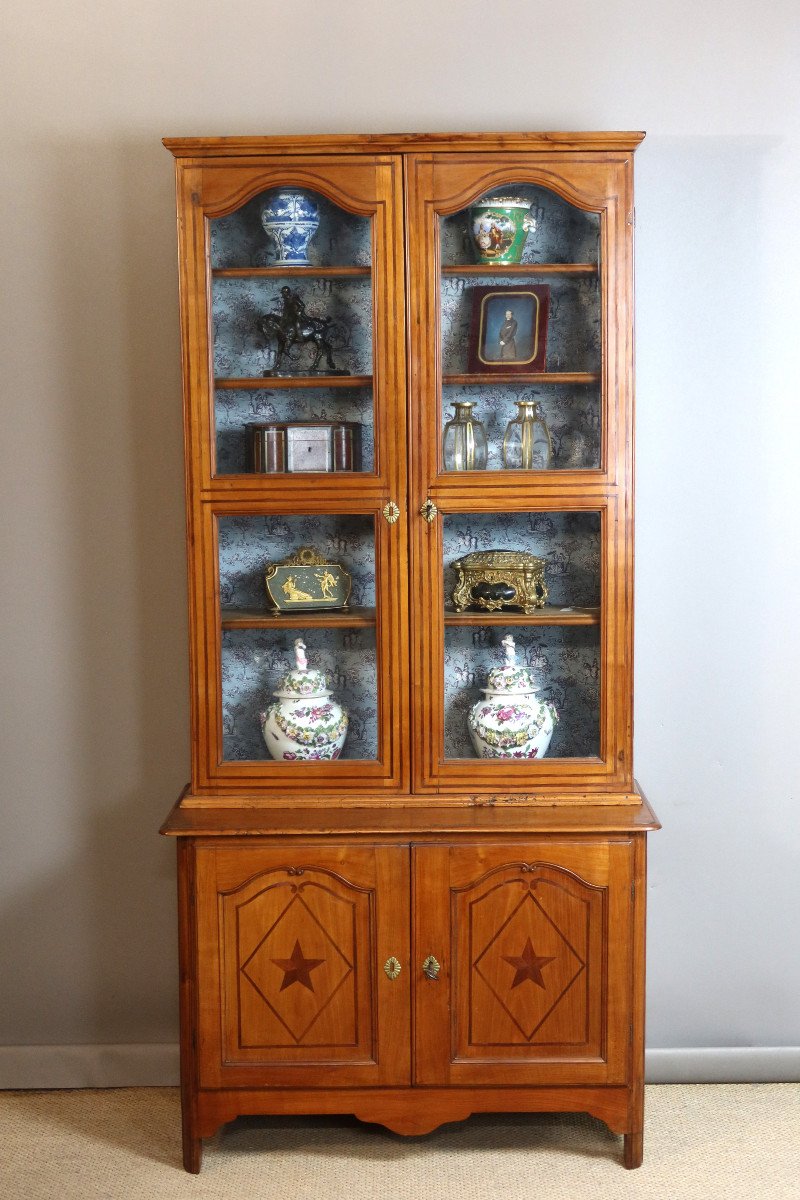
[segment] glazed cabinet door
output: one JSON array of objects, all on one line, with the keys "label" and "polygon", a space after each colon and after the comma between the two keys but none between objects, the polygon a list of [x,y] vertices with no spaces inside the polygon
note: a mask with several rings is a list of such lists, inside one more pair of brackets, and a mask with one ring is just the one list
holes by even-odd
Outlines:
[{"label": "glazed cabinet door", "polygon": [[424,601],[412,608],[416,789],[421,792],[514,794],[627,791],[632,788],[630,690],[632,528],[627,500],[632,479],[632,440],[630,157],[587,154],[568,161],[549,154],[411,156],[407,173],[409,258],[412,584]]},{"label": "glazed cabinet door", "polygon": [[[408,708],[407,632],[406,439],[402,162],[394,155],[264,155],[243,159],[178,160],[178,182],[189,524],[193,697],[193,789],[202,794],[270,792],[281,803],[296,789],[306,791],[312,803],[329,792],[391,792],[407,788],[409,755],[401,734]],[[297,664],[300,674],[284,686],[287,675]]]},{"label": "glazed cabinet door", "polygon": [[196,851],[196,876],[199,997],[199,1071],[201,1087],[303,1086],[313,1080],[314,1087],[409,1083],[410,1078],[408,935],[408,847],[239,844],[225,840],[225,845],[201,844]]},{"label": "glazed cabinet door", "polygon": [[[553,841],[497,845],[424,846],[414,848],[415,1082],[429,1085],[608,1084],[625,1082],[628,1069],[631,1012],[633,847],[629,840]],[[439,967],[431,971],[431,956]]]}]

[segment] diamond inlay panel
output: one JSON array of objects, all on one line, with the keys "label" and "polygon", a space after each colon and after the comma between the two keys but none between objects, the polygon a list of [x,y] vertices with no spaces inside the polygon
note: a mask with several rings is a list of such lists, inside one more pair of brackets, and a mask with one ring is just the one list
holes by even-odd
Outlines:
[{"label": "diamond inlay panel", "polygon": [[417,1053],[415,1080],[425,1086],[560,1086],[623,1083],[629,1066],[627,1028],[622,1020],[630,1011],[632,845],[623,839],[563,836],[514,841],[501,839],[414,848],[415,887],[426,898],[425,915],[416,914],[416,946],[443,945],[450,950],[441,971],[445,986],[417,986],[416,1029],[424,1031],[424,1053]]},{"label": "diamond inlay panel", "polygon": [[339,843],[331,839],[300,844],[299,839],[212,838],[197,847],[198,942],[205,952],[201,956],[199,1030],[200,1079],[202,1088],[308,1087],[313,1069],[321,1068],[327,1087],[393,1086],[410,1080],[411,1045],[396,1036],[396,1029],[409,1026],[410,973],[407,969],[392,984],[381,969],[389,946],[400,962],[409,963],[410,866],[408,846]]},{"label": "diamond inlay panel", "polygon": [[[479,949],[473,960],[475,1002],[472,1006],[472,1039],[484,1044],[501,1044],[532,1040],[540,1032],[550,1016],[585,970],[585,935],[577,949],[548,913],[546,892],[553,887],[523,878],[498,887],[470,905],[473,942]],[[494,1001],[487,1008],[486,997],[480,994],[485,987]],[[583,901],[573,898],[573,904],[585,910]],[[570,932],[574,939],[576,931],[570,921]],[[574,1041],[578,1029],[570,1031]],[[540,1040],[548,1040],[545,1030]]]},{"label": "diamond inlay panel", "polygon": [[237,909],[240,1046],[245,1047],[291,1045],[354,1045],[358,1038],[354,973],[355,940],[353,903],[311,881],[299,884],[289,883],[268,888]]}]

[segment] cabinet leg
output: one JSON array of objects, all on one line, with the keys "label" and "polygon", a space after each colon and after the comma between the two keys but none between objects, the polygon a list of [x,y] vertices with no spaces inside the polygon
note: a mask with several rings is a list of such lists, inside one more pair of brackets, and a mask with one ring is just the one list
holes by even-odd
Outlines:
[{"label": "cabinet leg", "polygon": [[643,1156],[643,1131],[628,1133],[624,1135],[624,1166],[628,1169],[634,1169],[642,1166]]},{"label": "cabinet leg", "polygon": [[201,1138],[192,1136],[184,1126],[183,1133],[183,1165],[185,1170],[189,1173],[198,1174],[201,1168],[203,1148]]}]

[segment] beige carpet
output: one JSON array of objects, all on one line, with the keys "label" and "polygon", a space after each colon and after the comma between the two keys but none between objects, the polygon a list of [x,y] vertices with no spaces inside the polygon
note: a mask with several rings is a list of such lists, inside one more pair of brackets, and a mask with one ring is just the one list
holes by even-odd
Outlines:
[{"label": "beige carpet", "polygon": [[4,1200],[169,1200],[187,1196],[200,1200],[429,1200],[622,1200],[629,1197],[669,1200],[800,1200],[800,1085],[649,1086],[644,1167],[629,1173],[620,1165],[621,1142],[594,1119],[581,1116],[480,1116],[422,1138],[406,1139],[349,1118],[250,1118],[237,1121],[206,1142],[202,1175],[191,1177],[180,1170],[179,1100],[175,1089],[138,1089],[0,1093],[0,1197]]}]

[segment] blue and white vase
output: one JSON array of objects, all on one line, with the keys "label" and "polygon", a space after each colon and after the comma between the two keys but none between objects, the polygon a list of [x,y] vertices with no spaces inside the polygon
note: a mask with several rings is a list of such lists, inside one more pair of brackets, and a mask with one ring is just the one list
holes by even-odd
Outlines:
[{"label": "blue and white vase", "polygon": [[308,246],[319,226],[319,209],[312,195],[302,191],[283,189],[271,194],[261,208],[261,223],[272,244],[277,263],[294,266],[309,265]]}]

